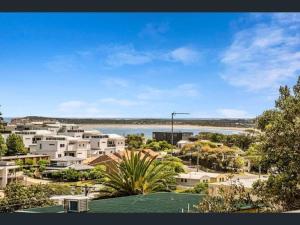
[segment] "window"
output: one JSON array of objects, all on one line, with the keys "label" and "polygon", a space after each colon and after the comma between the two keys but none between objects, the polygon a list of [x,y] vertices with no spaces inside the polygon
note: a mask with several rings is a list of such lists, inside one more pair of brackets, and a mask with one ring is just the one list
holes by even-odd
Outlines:
[{"label": "window", "polygon": [[184,182],[184,179],[181,179],[181,182]]},{"label": "window", "polygon": [[42,144],[41,145],[40,143],[39,148],[42,149]]},{"label": "window", "polygon": [[69,211],[78,211],[78,202],[76,201],[70,201],[69,204]]},{"label": "window", "polygon": [[60,144],[61,149],[63,147],[65,147],[65,144]]},{"label": "window", "polygon": [[98,142],[98,147],[100,147],[100,142]]},{"label": "window", "polygon": [[187,179],[185,179],[185,182],[187,182]]},{"label": "window", "polygon": [[49,144],[50,146],[54,146],[56,144]]},{"label": "window", "polygon": [[58,154],[58,158],[62,157],[61,156],[61,154]]}]

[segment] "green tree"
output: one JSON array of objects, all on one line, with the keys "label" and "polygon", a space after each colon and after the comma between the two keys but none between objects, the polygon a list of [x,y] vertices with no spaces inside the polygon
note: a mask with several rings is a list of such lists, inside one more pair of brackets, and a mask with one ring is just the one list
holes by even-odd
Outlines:
[{"label": "green tree", "polygon": [[109,173],[105,172],[105,174],[108,179],[108,181],[104,183],[106,187],[112,188],[113,192],[119,195],[130,195],[145,194],[158,191],[165,190],[170,190],[170,183],[175,174],[172,170],[165,169],[165,165],[156,165],[154,162],[156,157],[150,157],[147,155],[142,156],[141,152],[137,153],[131,151],[125,154],[121,163],[115,165],[118,169],[118,172]]},{"label": "green tree", "polygon": [[144,143],[145,139],[143,134],[139,135],[131,134],[132,135],[127,135],[126,137],[126,141],[127,147],[129,150],[136,149],[140,149]]},{"label": "green tree", "polygon": [[292,91],[286,86],[280,87],[279,91],[280,95],[278,99],[275,103],[275,109],[264,112],[257,120],[257,125],[263,132],[262,144],[261,148],[263,155],[262,162],[269,167],[272,174],[267,182],[260,182],[255,188],[261,191],[258,193],[281,206],[283,210],[288,210],[300,207],[300,192],[299,188],[300,174],[300,154],[299,150],[300,142],[300,76],[296,85],[294,86]]},{"label": "green tree", "polygon": [[250,206],[251,208],[258,209],[261,204],[260,199],[253,200],[253,198],[250,191],[245,189],[244,185],[238,184],[232,184],[230,187],[226,188],[221,187],[218,191],[218,195],[206,195],[197,206],[199,212],[204,213],[214,212],[215,213],[229,213],[236,212],[240,211],[242,207],[246,206]]},{"label": "green tree", "polygon": [[167,155],[169,156],[165,156],[161,161],[157,161],[156,164],[161,164],[173,170],[177,173],[183,173],[185,172],[184,165],[181,159],[177,157],[171,156]]},{"label": "green tree", "polygon": [[26,148],[25,147],[22,139],[19,135],[15,134],[10,134],[7,139],[6,142],[8,150],[8,154],[11,155],[22,154],[26,154],[27,152]]},{"label": "green tree", "polygon": [[183,192],[183,193],[187,193],[202,194],[208,194],[208,183],[200,182],[199,183],[195,185],[192,189],[188,189],[184,191]]},{"label": "green tree", "polygon": [[6,155],[7,151],[7,146],[4,139],[0,133],[0,157]]},{"label": "green tree", "polygon": [[173,146],[166,141],[157,141],[149,139],[150,140],[147,140],[146,144],[141,147],[146,148],[148,148],[154,151],[165,151],[172,150],[173,148]]}]

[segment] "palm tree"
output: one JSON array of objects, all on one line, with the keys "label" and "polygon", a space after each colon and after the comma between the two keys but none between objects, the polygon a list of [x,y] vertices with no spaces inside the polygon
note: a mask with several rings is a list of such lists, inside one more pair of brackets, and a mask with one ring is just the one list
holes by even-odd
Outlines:
[{"label": "palm tree", "polygon": [[109,173],[105,171],[106,178],[108,178],[108,182],[105,182],[105,186],[112,188],[114,193],[120,195],[130,195],[145,194],[165,190],[169,190],[169,186],[174,178],[175,172],[171,170],[166,169],[165,165],[159,164],[160,165],[154,164],[156,157],[151,157],[147,154],[143,155],[142,152],[137,153],[133,151],[126,151],[121,163],[115,165],[117,169],[113,172]]}]

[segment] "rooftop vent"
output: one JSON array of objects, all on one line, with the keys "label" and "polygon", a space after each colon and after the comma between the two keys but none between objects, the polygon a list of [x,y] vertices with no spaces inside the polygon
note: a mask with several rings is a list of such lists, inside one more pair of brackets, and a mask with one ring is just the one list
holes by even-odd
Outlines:
[{"label": "rooftop vent", "polygon": [[76,213],[87,212],[88,210],[88,197],[84,196],[73,196],[75,197],[65,198],[64,201],[64,211],[67,213]]}]

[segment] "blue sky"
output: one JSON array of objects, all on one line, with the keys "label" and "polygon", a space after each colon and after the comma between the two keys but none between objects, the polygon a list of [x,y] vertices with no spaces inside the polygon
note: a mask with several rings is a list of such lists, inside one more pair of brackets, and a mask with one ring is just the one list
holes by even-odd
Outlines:
[{"label": "blue sky", "polygon": [[1,112],[7,117],[34,115],[65,117],[168,117],[172,111],[180,111],[189,112],[192,118],[234,118],[255,117],[274,105],[279,86],[284,84],[293,85],[300,73],[300,13],[289,14],[279,13],[272,14],[226,13],[18,13],[1,13],[0,18],[0,81],[1,91],[0,96]]}]

